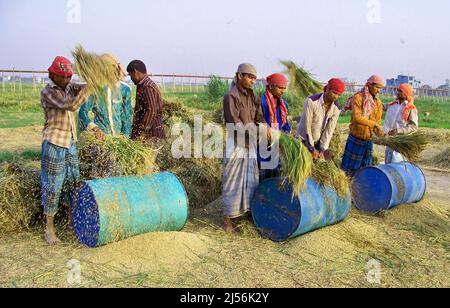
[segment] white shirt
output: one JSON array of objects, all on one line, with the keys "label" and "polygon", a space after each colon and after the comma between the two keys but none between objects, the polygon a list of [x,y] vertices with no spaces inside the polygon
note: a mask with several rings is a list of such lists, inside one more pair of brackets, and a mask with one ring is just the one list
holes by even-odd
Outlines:
[{"label": "white shirt", "polygon": [[403,116],[403,112],[409,101],[405,101],[402,103],[397,103],[392,105],[388,107],[386,114],[384,128],[385,133],[388,133],[396,129],[398,134],[407,134],[418,130],[418,114],[417,109],[411,110],[408,121],[404,121]]},{"label": "white shirt", "polygon": [[340,109],[333,103],[326,114],[324,98],[323,94],[319,96],[317,95],[307,99],[304,106],[304,112],[297,127],[296,136],[306,142],[314,148],[319,143],[320,150],[324,151],[328,150],[332,138],[335,131],[340,114]]}]

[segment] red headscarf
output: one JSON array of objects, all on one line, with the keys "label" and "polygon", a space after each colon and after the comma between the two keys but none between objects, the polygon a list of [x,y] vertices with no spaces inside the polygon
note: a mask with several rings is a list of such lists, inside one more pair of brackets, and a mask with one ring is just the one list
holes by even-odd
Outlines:
[{"label": "red headscarf", "polygon": [[345,91],[345,84],[342,80],[334,78],[330,80],[324,90],[325,92],[329,89],[336,93],[340,95],[344,93]]},{"label": "red headscarf", "polygon": [[[410,114],[412,110],[416,109],[416,107],[414,104],[414,91],[413,87],[409,84],[403,84],[399,86],[398,90],[404,93],[407,97],[408,104],[406,106],[403,111],[403,119],[404,121],[408,121]],[[399,103],[398,99],[390,104],[390,106]]]},{"label": "red headscarf", "polygon": [[[268,87],[274,85],[281,88],[286,88],[288,83],[288,79],[284,75],[280,74],[274,74],[267,77],[267,88],[265,94],[266,99],[272,128],[279,128],[278,123],[276,109],[277,111],[277,100],[270,91]],[[280,100],[280,107],[282,123],[282,128],[287,122],[288,110],[285,103],[283,97]]]},{"label": "red headscarf", "polygon": [[73,67],[71,61],[66,58],[59,56],[58,57],[57,56],[50,67],[49,66],[48,72],[60,76],[67,77],[71,77],[73,74]]}]

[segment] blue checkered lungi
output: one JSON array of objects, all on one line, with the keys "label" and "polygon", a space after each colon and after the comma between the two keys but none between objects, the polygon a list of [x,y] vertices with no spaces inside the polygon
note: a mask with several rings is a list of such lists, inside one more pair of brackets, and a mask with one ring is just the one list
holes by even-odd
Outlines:
[{"label": "blue checkered lungi", "polygon": [[341,169],[346,172],[348,176],[353,177],[357,171],[365,167],[372,166],[373,164],[373,143],[370,139],[369,141],[362,140],[351,135],[349,135],[346,146],[342,162]]},{"label": "blue checkered lungi", "polygon": [[64,193],[63,197],[71,204],[74,199],[77,185],[80,179],[79,164],[76,147],[73,140],[69,149],[57,146],[45,141],[44,141],[42,145],[41,174],[41,182],[42,196],[41,200],[44,210],[45,215],[50,216],[54,216],[57,212],[64,183],[67,188],[67,192]]}]

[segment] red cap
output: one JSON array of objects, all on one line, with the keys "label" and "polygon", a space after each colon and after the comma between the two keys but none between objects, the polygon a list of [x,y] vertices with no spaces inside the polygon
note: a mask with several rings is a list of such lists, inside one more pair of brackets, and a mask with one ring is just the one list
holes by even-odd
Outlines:
[{"label": "red cap", "polygon": [[336,78],[332,78],[328,83],[325,89],[329,89],[338,94],[343,94],[345,90],[345,83],[341,80]]},{"label": "red cap", "polygon": [[68,59],[64,57],[58,56],[58,58],[57,56],[50,67],[49,66],[48,72],[60,76],[67,77],[71,77],[73,74],[73,68],[72,63]]},{"label": "red cap", "polygon": [[269,86],[271,85],[275,85],[282,88],[286,88],[288,83],[288,80],[284,75],[280,74],[276,73],[278,74],[274,74],[267,77],[267,82]]}]

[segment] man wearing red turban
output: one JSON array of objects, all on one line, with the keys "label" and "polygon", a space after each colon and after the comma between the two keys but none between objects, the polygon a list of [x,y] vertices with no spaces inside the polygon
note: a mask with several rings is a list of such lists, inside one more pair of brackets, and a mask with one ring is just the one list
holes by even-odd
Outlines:
[{"label": "man wearing red turban", "polygon": [[88,96],[87,90],[82,86],[76,85],[70,82],[73,74],[73,70],[71,62],[67,59],[63,57],[56,57],[52,64],[48,70],[51,81],[41,92],[41,102],[45,117],[45,123],[43,133],[41,173],[42,203],[46,217],[45,239],[51,246],[60,242],[56,235],[54,223],[54,218],[58,211],[58,207],[62,190],[64,184],[68,185],[69,190],[69,194],[73,194],[75,190],[75,186],[79,179],[79,170],[77,152],[75,144],[77,135],[76,130],[76,113],[80,106],[84,103]]},{"label": "man wearing red turban", "polygon": [[345,91],[345,84],[341,79],[332,78],[324,88],[324,93],[311,96],[306,101],[304,105],[304,112],[297,127],[297,137],[303,140],[303,141],[311,153],[314,159],[332,159],[332,154],[329,150],[330,143],[335,131],[340,114],[340,110],[337,101]]},{"label": "man wearing red turban", "polygon": [[[283,95],[286,90],[288,83],[288,79],[282,74],[277,73],[271,75],[266,78],[267,84],[265,93],[260,98],[262,111],[265,119],[268,126],[275,130],[278,130],[288,134],[291,132],[291,127],[288,121],[288,112],[289,108],[287,102],[284,100]],[[258,159],[260,166],[260,182],[270,178],[279,177],[280,175],[281,165],[274,169],[269,169],[262,163],[271,161],[277,157],[261,157],[261,151],[259,151]],[[266,153],[270,153],[271,151],[270,145]]]},{"label": "man wearing red turban", "polygon": [[[414,91],[412,86],[408,84],[403,84],[399,86],[397,93],[397,100],[388,105],[386,115],[384,127],[384,132],[392,136],[399,134],[406,134],[414,132],[418,130],[418,112],[416,107],[414,104]],[[386,164],[404,161],[407,160],[400,154],[387,147],[386,149],[385,160]]]}]

